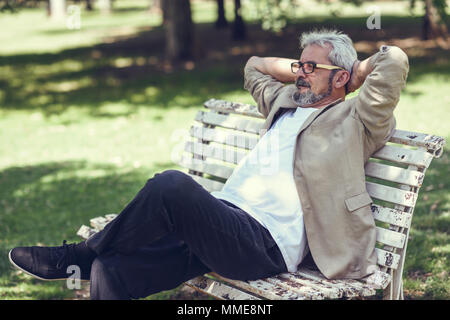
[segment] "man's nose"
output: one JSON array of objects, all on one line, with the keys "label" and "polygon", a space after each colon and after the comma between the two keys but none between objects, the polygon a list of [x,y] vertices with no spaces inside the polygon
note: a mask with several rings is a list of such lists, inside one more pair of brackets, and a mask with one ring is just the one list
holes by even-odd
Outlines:
[{"label": "man's nose", "polygon": [[295,74],[295,78],[296,82],[299,78],[305,79],[306,77],[305,73],[304,73],[302,68],[300,67]]}]

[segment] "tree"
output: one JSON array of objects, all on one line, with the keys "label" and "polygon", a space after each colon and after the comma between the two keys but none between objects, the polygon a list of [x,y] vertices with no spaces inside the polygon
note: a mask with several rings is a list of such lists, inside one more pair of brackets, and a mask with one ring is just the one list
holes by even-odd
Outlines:
[{"label": "tree", "polygon": [[241,1],[239,0],[235,0],[234,3],[234,12],[235,16],[232,28],[232,39],[235,40],[242,40],[246,39],[246,27],[241,15]]},{"label": "tree", "polygon": [[191,15],[190,0],[164,0],[162,5],[164,20],[163,25],[165,29],[166,49],[166,57],[171,61],[187,60],[193,57],[193,33],[194,33]]},{"label": "tree", "polygon": [[66,1],[64,0],[49,0],[48,12],[51,18],[54,19],[62,19],[65,17],[66,13]]},{"label": "tree", "polygon": [[425,14],[423,19],[423,23],[422,36],[424,40],[435,39],[441,37],[446,39],[448,34],[447,29],[445,22],[445,7],[446,1],[425,0]]},{"label": "tree", "polygon": [[86,10],[90,11],[94,11],[93,10],[92,0],[86,0]]},{"label": "tree", "polygon": [[216,28],[222,28],[227,26],[228,25],[228,21],[226,19],[225,13],[224,0],[217,0],[218,12],[218,17],[215,24]]}]

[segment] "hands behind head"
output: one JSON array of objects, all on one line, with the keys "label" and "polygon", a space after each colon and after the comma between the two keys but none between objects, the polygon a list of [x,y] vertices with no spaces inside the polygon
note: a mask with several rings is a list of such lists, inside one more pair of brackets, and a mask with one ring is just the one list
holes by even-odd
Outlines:
[{"label": "hands behind head", "polygon": [[347,86],[348,90],[347,94],[355,91],[363,85],[365,78],[360,75],[362,74],[360,69],[361,63],[362,62],[358,60],[357,59],[353,65],[351,76]]}]

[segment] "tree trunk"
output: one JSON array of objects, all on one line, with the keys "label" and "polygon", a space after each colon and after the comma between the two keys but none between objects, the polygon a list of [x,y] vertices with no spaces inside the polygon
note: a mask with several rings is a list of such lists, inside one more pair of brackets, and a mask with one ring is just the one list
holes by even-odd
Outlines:
[{"label": "tree trunk", "polygon": [[224,0],[217,0],[218,8],[218,16],[217,20],[215,24],[216,28],[222,28],[227,26],[228,24],[227,20],[226,19],[225,13]]},{"label": "tree trunk", "polygon": [[89,11],[93,11],[93,9],[92,0],[86,0],[86,10]]},{"label": "tree trunk", "polygon": [[193,25],[191,15],[190,0],[164,0],[163,11],[164,9],[164,22],[166,45],[166,56],[170,61],[175,62],[173,61],[187,60],[193,57]]},{"label": "tree trunk", "polygon": [[160,14],[162,10],[163,2],[164,1],[158,0],[150,0],[149,9],[147,10],[151,13],[155,13]]},{"label": "tree trunk", "polygon": [[167,0],[165,1],[160,1],[160,8],[162,12],[162,24],[163,26],[166,25],[167,19],[167,11],[168,13],[167,4]]},{"label": "tree trunk", "polygon": [[64,19],[64,18],[66,14],[66,5],[65,0],[49,0],[49,2],[48,11],[51,18],[57,20]]},{"label": "tree trunk", "polygon": [[441,37],[445,39],[447,38],[447,29],[446,25],[442,21],[437,9],[434,5],[432,0],[425,0],[425,13],[423,21],[423,40],[435,39]]},{"label": "tree trunk", "polygon": [[242,40],[246,39],[246,27],[241,15],[240,10],[241,12],[241,1],[239,0],[235,0],[234,2],[235,8],[234,6],[234,11],[235,17],[232,29],[232,39],[235,40]]},{"label": "tree trunk", "polygon": [[104,14],[110,14],[112,11],[112,0],[97,0],[97,5],[99,8],[101,13]]}]

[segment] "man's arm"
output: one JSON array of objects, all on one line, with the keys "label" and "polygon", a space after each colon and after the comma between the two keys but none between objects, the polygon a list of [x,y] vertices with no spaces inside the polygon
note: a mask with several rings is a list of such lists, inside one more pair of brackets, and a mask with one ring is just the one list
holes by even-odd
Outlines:
[{"label": "man's arm", "polygon": [[395,128],[395,120],[393,112],[399,100],[401,91],[405,86],[409,67],[407,55],[399,48],[394,46],[390,47],[386,46],[382,46],[380,51],[363,61],[356,61],[353,67],[352,77],[350,78],[349,90],[354,91],[360,87],[360,91],[356,99],[356,112],[363,123],[368,133],[368,137],[379,147],[383,145],[389,137]]},{"label": "man's arm", "polygon": [[297,62],[297,60],[285,58],[271,57],[261,57],[253,56],[247,61],[247,66],[252,67],[262,73],[266,75],[270,75],[274,78],[283,83],[295,82],[295,74],[291,73],[291,68],[290,66],[292,62]]},{"label": "man's arm", "polygon": [[253,56],[248,61],[244,69],[244,88],[248,90],[253,97],[258,107],[258,111],[267,117],[272,107],[274,102],[286,89],[285,83],[294,82],[295,80],[295,76],[291,71],[290,64],[296,60],[284,58],[268,57],[259,57]]}]

